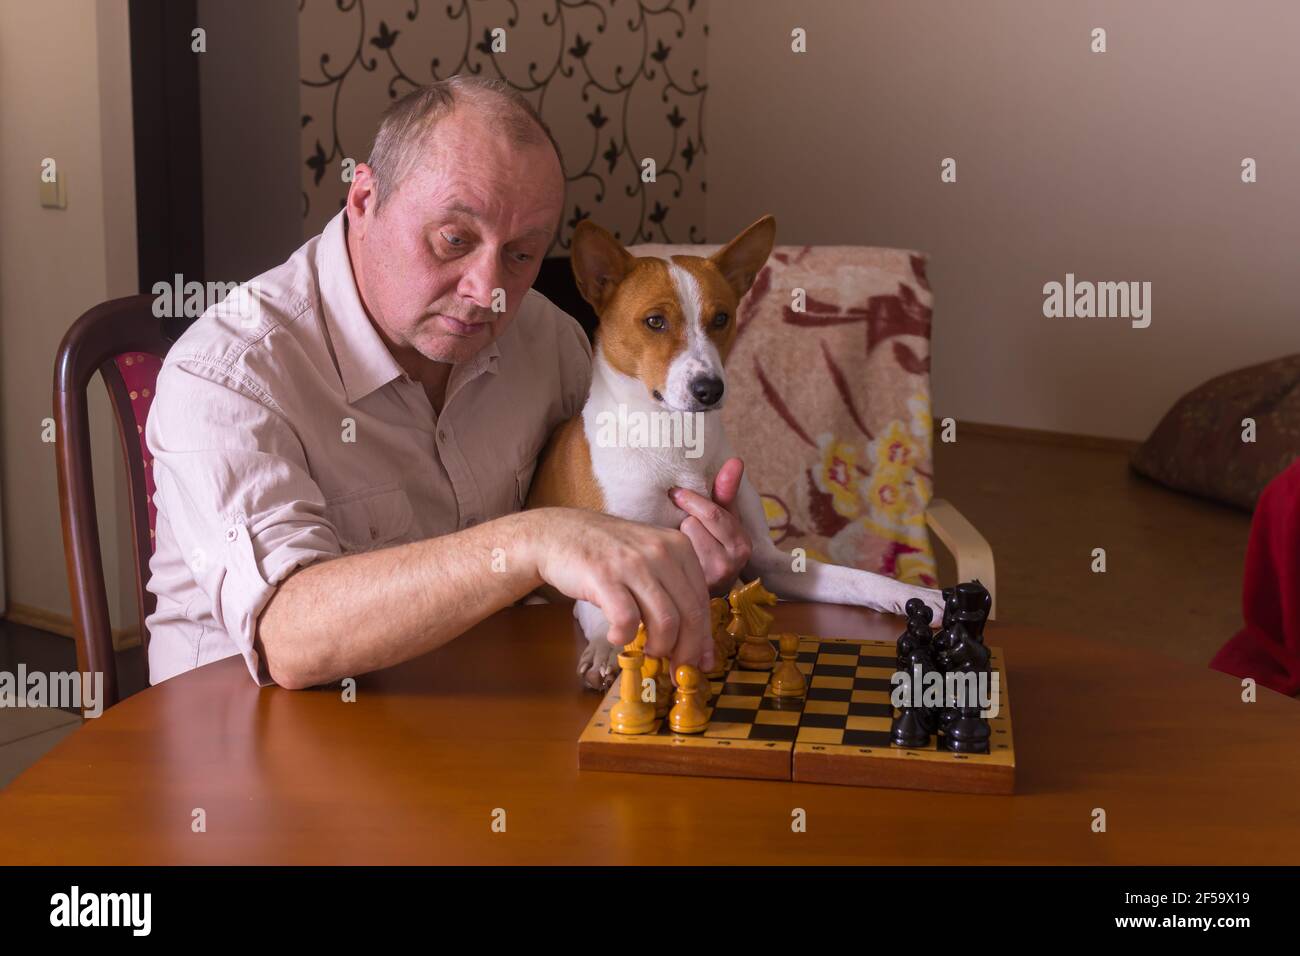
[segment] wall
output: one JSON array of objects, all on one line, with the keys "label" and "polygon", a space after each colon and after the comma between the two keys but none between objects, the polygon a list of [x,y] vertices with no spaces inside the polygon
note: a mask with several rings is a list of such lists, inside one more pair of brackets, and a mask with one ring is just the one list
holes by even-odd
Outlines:
[{"label": "wall", "polygon": [[[1300,200],[1295,37],[1300,36],[1300,5],[1282,0],[1070,4],[1027,0],[791,3],[781,0],[712,0],[709,9],[709,86],[706,116],[713,179],[709,185],[708,234],[721,241],[766,211],[777,215],[781,243],[866,243],[928,252],[935,299],[933,383],[936,414],[965,420],[1131,439],[1144,438],[1177,396],[1217,373],[1299,350],[1300,330],[1294,303]],[[1042,316],[1044,282],[1063,281],[1068,271],[1080,279],[1152,281],[1152,325],[1141,330],[1120,319],[1049,319]],[[1248,155],[1259,162],[1259,183],[1240,182],[1240,161]],[[808,31],[808,53],[790,53],[790,30],[799,25]],[[1109,53],[1089,53],[1090,30],[1107,28]],[[958,159],[957,183],[939,182],[940,160]]]},{"label": "wall", "polygon": [[[526,95],[546,120],[561,148],[568,183],[566,225],[560,248],[577,219],[588,214],[626,241],[694,242],[705,238],[704,72],[706,3],[692,0],[670,0],[649,5],[605,0],[571,4],[486,0],[467,5],[411,3],[407,0],[373,0],[341,10],[331,0],[305,0],[300,18],[301,123],[303,238],[316,234],[341,206],[348,189],[340,174],[344,158],[366,161],[379,116],[395,95],[459,72],[501,77]],[[498,27],[505,30],[505,52],[485,52],[485,33]],[[638,164],[643,157],[656,158],[657,182],[643,185]]]},{"label": "wall", "polygon": [[[0,219],[0,413],[6,590],[10,616],[23,617],[28,610],[67,617],[70,611],[60,527],[53,445],[41,441],[42,421],[51,415],[54,356],[64,332],[83,311],[108,298],[136,291],[134,196],[126,0],[51,0],[38,4],[0,3],[0,207],[6,212]],[[92,446],[111,618],[118,628],[136,627],[124,480],[113,422],[104,390],[100,386],[90,391]],[[37,199],[42,158],[53,157],[65,179],[68,205],[64,210],[43,209]]]}]

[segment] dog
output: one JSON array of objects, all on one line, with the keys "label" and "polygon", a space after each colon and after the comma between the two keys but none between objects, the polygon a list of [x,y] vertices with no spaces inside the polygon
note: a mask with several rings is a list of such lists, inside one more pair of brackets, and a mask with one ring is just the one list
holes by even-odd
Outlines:
[{"label": "dog", "polygon": [[[725,361],[737,334],[737,306],[773,250],[776,220],[769,215],[756,221],[711,256],[634,257],[608,231],[587,219],[578,223],[573,236],[571,263],[578,290],[598,315],[590,392],[581,413],[556,428],[542,454],[526,502],[527,507],[560,506],[587,508],[667,528],[678,528],[687,515],[670,500],[668,490],[676,485],[710,497],[716,473],[732,454],[719,414],[726,397]],[[792,558],[772,543],[760,497],[746,477],[741,480],[735,503],[742,525],[752,540],[752,554],[743,575],[762,578],[764,586],[782,599],[857,605],[901,615],[908,599],[921,598],[939,617],[943,612],[942,593],[862,570],[807,560],[805,569],[794,571]],[[606,640],[608,624],[598,607],[578,600],[574,613],[588,642],[579,662],[579,674],[592,687],[607,687],[617,673],[617,649]],[[698,422],[693,443],[610,442],[612,421],[664,422],[664,412]],[[642,429],[643,440],[655,429]]]}]

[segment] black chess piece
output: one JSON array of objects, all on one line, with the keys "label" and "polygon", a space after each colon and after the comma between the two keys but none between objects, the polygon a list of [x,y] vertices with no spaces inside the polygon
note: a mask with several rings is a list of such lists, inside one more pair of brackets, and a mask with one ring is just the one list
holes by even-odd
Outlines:
[{"label": "black chess piece", "polygon": [[[956,706],[956,702],[948,692],[947,674],[956,670],[962,662],[970,657],[970,652],[961,650],[973,643],[965,626],[960,620],[955,620],[949,626],[941,630],[935,635],[931,648],[934,669],[938,671],[944,682],[944,701],[940,707],[933,709],[932,717],[936,725],[937,732],[941,735],[946,735],[949,725],[959,716]],[[960,613],[954,610],[954,615]]]},{"label": "black chess piece", "polygon": [[[934,669],[928,642],[913,646],[907,659],[900,662],[900,667],[908,673],[911,683],[909,698],[891,722],[891,738],[894,745],[910,749],[927,748],[931,735],[936,731],[936,723],[930,709],[920,703],[926,674]],[[928,621],[924,625],[928,636]]]},{"label": "black chess piece", "polygon": [[980,672],[988,670],[990,662],[990,651],[985,645],[977,641],[972,632],[964,623],[959,622],[947,631],[947,637],[944,647],[944,672]]},{"label": "black chess piece", "polygon": [[990,729],[987,719],[981,716],[982,711],[980,691],[989,687],[990,663],[990,652],[986,646],[978,642],[967,627],[960,622],[950,629],[955,641],[946,653],[947,673],[954,679],[945,682],[945,708],[943,714],[943,748],[956,753],[987,753],[989,749]]},{"label": "black chess piece", "polygon": [[941,622],[941,629],[945,629],[951,626],[956,620],[955,616],[958,609],[957,598],[957,591],[955,587],[942,588],[941,593],[944,599],[944,610]]},{"label": "black chess piece", "polygon": [[905,604],[908,621],[907,628],[899,638],[896,645],[898,668],[907,670],[913,651],[919,647],[929,648],[932,639],[931,624],[934,611],[919,598],[912,598]]},{"label": "black chess piece", "polygon": [[899,714],[892,719],[890,731],[893,745],[908,749],[918,749],[928,747],[932,730],[926,718],[924,708],[909,705],[899,709]]},{"label": "black chess piece", "polygon": [[956,716],[946,725],[943,747],[949,751],[957,753],[988,753],[991,734],[988,720],[980,715],[980,707],[960,708]]},{"label": "black chess piece", "polygon": [[955,605],[954,620],[964,623],[974,639],[979,643],[984,643],[984,630],[992,604],[992,597],[978,579],[959,584],[955,589],[954,601]]}]

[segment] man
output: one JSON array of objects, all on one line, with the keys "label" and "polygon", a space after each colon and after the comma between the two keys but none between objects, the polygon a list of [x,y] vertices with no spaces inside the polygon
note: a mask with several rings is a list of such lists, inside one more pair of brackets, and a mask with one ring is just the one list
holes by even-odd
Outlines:
[{"label": "man", "polygon": [[437,647],[544,584],[600,606],[613,623],[611,641],[630,641],[640,620],[648,625],[647,651],[684,663],[711,663],[707,597],[734,579],[749,557],[749,541],[728,507],[742,467],[733,459],[717,478],[716,501],[681,491],[675,500],[689,515],[679,532],[570,509],[521,510],[536,460],[553,427],[582,408],[590,378],[591,349],[578,323],[530,288],[563,219],[564,177],[555,141],[526,100],[498,82],[456,77],[406,95],[384,114],[368,164],[358,164],[344,210],[282,265],[251,281],[256,309],[228,300],[207,312],[173,347],[160,373],[146,433],[156,477],[157,537],[149,586],[159,601],[148,621],[151,682],[239,653],[258,682],[300,689],[392,665]]}]

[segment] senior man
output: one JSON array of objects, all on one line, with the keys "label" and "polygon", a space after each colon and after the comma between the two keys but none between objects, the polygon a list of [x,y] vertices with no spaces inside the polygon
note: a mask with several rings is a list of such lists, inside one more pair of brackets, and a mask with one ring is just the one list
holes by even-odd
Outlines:
[{"label": "senior man", "polygon": [[150,584],[158,609],[147,619],[151,683],[238,653],[257,682],[301,689],[399,663],[437,647],[544,584],[600,606],[612,622],[611,641],[631,641],[640,618],[648,625],[647,651],[682,663],[709,663],[708,596],[733,580],[748,559],[750,543],[730,505],[743,466],[733,458],[718,477],[714,501],[686,491],[675,500],[689,515],[678,531],[560,507],[521,511],[538,455],[555,426],[582,409],[590,379],[591,348],[579,324],[531,288],[543,258],[557,237],[564,208],[564,172],[551,132],[524,98],[497,81],[457,77],[408,93],[384,113],[368,163],[357,165],[344,209],[284,263],[251,281],[256,309],[225,302],[206,311],[164,360],[146,432],[156,477],[157,537]]}]

